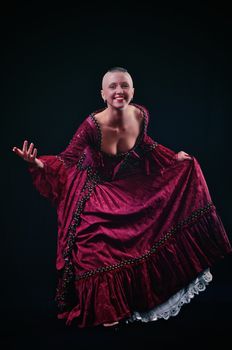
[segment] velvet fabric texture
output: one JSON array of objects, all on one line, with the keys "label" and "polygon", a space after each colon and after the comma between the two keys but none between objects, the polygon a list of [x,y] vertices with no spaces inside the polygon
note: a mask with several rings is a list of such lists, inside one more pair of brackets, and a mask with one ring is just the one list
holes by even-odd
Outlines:
[{"label": "velvet fabric texture", "polygon": [[231,252],[231,245],[220,218],[213,203],[199,163],[194,156],[191,160],[178,161],[175,152],[152,140],[147,133],[149,114],[145,107],[132,104],[143,113],[143,127],[133,148],[128,151],[114,156],[107,154],[101,150],[101,128],[95,116],[96,111],[85,118],[66,149],[58,155],[45,155],[38,158],[45,164],[43,169],[30,165],[29,170],[32,175],[34,185],[42,195],[50,199],[57,209],[58,225],[57,254],[57,266],[58,277],[56,299],[58,307],[58,317],[65,319],[68,325],[74,321],[78,327],[90,327],[122,320],[132,315],[136,311],[145,312],[164,302],[172,295],[192,281],[200,273]]}]

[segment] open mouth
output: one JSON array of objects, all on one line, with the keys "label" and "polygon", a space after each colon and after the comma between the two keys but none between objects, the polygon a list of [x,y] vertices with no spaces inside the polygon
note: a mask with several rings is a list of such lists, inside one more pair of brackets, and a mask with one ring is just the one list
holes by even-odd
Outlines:
[{"label": "open mouth", "polygon": [[122,102],[124,99],[124,97],[116,97],[115,100],[119,102]]}]

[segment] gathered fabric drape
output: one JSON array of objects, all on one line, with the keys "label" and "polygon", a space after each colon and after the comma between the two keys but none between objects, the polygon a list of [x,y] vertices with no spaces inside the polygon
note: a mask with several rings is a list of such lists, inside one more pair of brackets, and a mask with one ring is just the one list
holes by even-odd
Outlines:
[{"label": "gathered fabric drape", "polygon": [[145,107],[134,104],[143,114],[143,127],[133,148],[126,152],[113,156],[101,151],[102,134],[100,126],[95,116],[98,111],[87,116],[81,124],[66,149],[58,155],[43,155],[38,158],[45,164],[43,169],[30,165],[29,170],[38,191],[56,206],[58,223],[57,250],[56,266],[58,274],[56,298],[59,318],[66,319],[67,324],[71,324],[74,320],[78,327],[90,327],[130,318],[136,312],[144,313],[159,306],[180,290],[189,284],[208,268],[231,251],[231,246],[223,225],[213,203],[201,168],[196,158],[178,162],[175,152],[153,140],[147,133],[149,113]]}]

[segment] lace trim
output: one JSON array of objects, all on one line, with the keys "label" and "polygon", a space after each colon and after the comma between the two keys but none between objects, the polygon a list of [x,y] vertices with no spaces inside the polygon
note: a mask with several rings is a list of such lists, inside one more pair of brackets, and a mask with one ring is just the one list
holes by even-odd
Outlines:
[{"label": "lace trim", "polygon": [[165,302],[151,310],[147,312],[139,312],[135,311],[131,317],[124,322],[128,323],[138,321],[146,322],[155,321],[161,318],[167,320],[172,316],[176,316],[180,312],[181,308],[184,304],[189,303],[194,296],[205,290],[207,285],[212,281],[212,275],[209,269],[207,269],[202,273],[192,282],[186,287],[182,289],[171,297]]}]

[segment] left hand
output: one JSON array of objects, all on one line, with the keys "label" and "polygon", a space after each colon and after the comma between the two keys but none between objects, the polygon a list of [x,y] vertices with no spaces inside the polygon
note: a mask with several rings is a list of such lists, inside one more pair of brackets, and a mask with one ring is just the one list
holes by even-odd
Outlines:
[{"label": "left hand", "polygon": [[176,156],[177,161],[189,160],[193,159],[192,158],[190,155],[183,151],[181,151],[177,153]]}]

